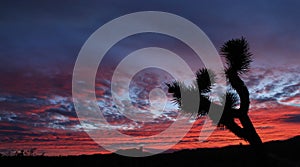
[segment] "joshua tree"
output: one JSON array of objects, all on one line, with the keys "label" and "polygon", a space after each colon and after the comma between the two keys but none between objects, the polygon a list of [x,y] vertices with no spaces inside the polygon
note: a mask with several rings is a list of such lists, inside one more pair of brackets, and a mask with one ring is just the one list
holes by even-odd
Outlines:
[{"label": "joshua tree", "polygon": [[[186,87],[183,83],[176,81],[170,84],[167,84],[169,93],[172,93],[175,103],[179,104],[180,111],[195,114],[198,116],[207,115],[216,123],[220,126],[224,126],[237,136],[250,143],[250,145],[258,146],[262,144],[262,142],[253,125],[248,115],[250,101],[248,88],[240,77],[240,75],[247,73],[250,67],[250,63],[252,62],[252,55],[249,50],[248,42],[243,37],[240,39],[233,39],[228,41],[221,47],[220,51],[221,55],[225,57],[226,62],[225,75],[231,86],[231,90],[229,89],[223,99],[227,99],[220,104],[214,103],[209,97],[209,93],[215,83],[215,74],[208,69],[203,68],[196,72],[196,81],[194,82],[195,86]],[[220,120],[214,117],[215,113],[208,112],[211,105],[216,109],[220,108],[220,111],[223,107],[223,112]],[[199,109],[195,112],[191,106],[194,98],[181,98],[184,97],[195,97],[196,95],[200,98]],[[236,123],[234,119],[239,119],[242,126]],[[211,112],[221,112],[215,110]],[[239,107],[237,107],[239,103]]]}]

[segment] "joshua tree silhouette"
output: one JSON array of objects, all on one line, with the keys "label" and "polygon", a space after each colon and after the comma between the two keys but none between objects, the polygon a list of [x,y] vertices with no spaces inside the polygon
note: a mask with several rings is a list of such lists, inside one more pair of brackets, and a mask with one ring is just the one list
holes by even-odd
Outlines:
[{"label": "joshua tree silhouette", "polygon": [[[224,126],[237,136],[250,143],[250,145],[257,146],[261,145],[262,142],[253,125],[248,115],[249,107],[250,104],[248,88],[240,77],[240,75],[247,73],[250,67],[250,63],[252,62],[252,55],[249,49],[249,45],[245,38],[233,39],[224,43],[220,50],[221,55],[225,58],[226,62],[225,75],[231,86],[231,90],[228,90],[224,96],[222,104],[214,103],[209,97],[209,93],[216,80],[216,75],[210,70],[205,68],[201,69],[196,72],[196,81],[194,81],[194,86],[185,86],[182,82],[178,81],[167,83],[169,93],[172,93],[173,97],[173,101],[179,105],[181,111],[194,114],[198,116],[207,115],[216,123],[220,126]],[[215,113],[208,112],[211,105],[215,108],[221,110],[223,104],[223,113],[220,120],[214,117]],[[194,98],[181,98],[184,97],[195,97],[200,95],[200,101],[198,110],[195,113],[191,106]],[[236,123],[234,119],[239,119],[242,126]],[[221,111],[212,111],[216,113]],[[239,107],[237,108],[238,103]]]}]

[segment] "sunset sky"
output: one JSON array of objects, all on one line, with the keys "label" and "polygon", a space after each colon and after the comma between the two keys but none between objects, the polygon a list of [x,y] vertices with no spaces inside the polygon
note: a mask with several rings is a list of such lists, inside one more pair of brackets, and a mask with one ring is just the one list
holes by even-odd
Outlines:
[{"label": "sunset sky", "polygon": [[[263,142],[274,140],[287,139],[300,134],[300,55],[300,27],[300,1],[250,1],[246,2],[236,1],[210,1],[192,2],[180,1],[176,2],[155,0],[147,2],[133,1],[63,1],[48,1],[38,2],[30,1],[0,1],[0,8],[0,152],[6,154],[10,151],[24,149],[37,148],[38,153],[46,152],[46,155],[63,155],[105,153],[109,152],[96,143],[84,132],[84,128],[92,130],[99,128],[106,129],[106,125],[80,124],[72,100],[72,74],[76,59],[82,46],[92,33],[107,22],[122,15],[140,11],[161,11],[173,13],[189,20],[201,28],[210,39],[218,50],[225,41],[243,36],[248,40],[253,57],[252,69],[243,78],[250,91],[251,107],[249,114]],[[123,114],[119,112],[111,96],[111,78],[115,69],[122,59],[135,50],[147,47],[161,47],[171,50],[181,56],[190,66],[194,72],[204,65],[188,47],[176,39],[169,36],[152,33],[145,33],[128,37],[120,41],[109,50],[100,64],[97,75],[95,88],[99,107],[106,119],[111,124],[110,128],[118,130],[125,134],[136,136],[147,136],[159,133],[176,121],[177,106],[168,101],[164,112],[155,112],[148,114],[153,120],[149,122],[137,122],[127,119]],[[172,76],[165,71],[157,69],[146,69],[136,74],[129,85],[129,95],[133,104],[146,113],[150,103],[148,99],[153,88],[161,88],[167,93],[164,83],[172,81]],[[227,130],[219,128],[204,142],[197,142],[203,119],[194,122],[194,126],[190,131],[172,150],[207,147],[218,147],[242,143],[246,144]],[[174,136],[165,139],[144,141],[155,144],[154,150],[164,149],[164,143],[172,140]],[[127,141],[120,139],[112,139],[117,146]]]}]

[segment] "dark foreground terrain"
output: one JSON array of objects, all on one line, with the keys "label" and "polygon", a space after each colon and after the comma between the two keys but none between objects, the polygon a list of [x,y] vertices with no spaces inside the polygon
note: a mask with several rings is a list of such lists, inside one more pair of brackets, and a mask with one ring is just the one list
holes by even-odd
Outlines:
[{"label": "dark foreground terrain", "polygon": [[291,166],[294,167],[300,167],[300,136],[298,136],[288,140],[282,141],[275,141],[264,143],[264,153],[258,154],[254,149],[249,146],[231,146],[220,148],[213,148],[189,150],[184,150],[172,153],[161,154],[148,157],[137,158],[127,157],[115,154],[101,155],[87,155],[77,156],[55,157],[1,157],[0,160],[1,166],[29,166],[27,167],[37,166],[41,167],[50,166],[54,167],[59,166],[70,166],[72,167],[77,166],[86,167],[90,166],[94,167],[99,166],[103,167],[107,166],[120,167],[131,167],[135,166],[146,167],[164,167],[179,166],[183,167],[194,166],[213,166],[211,167],[220,166],[224,167],[228,166],[232,167],[239,166],[243,167],[270,166],[274,167],[278,166],[287,167]]}]

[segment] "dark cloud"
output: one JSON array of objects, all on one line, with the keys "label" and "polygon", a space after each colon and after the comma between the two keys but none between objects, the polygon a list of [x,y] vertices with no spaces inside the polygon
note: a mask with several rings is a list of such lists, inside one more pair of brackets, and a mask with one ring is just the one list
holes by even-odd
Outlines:
[{"label": "dark cloud", "polygon": [[274,98],[278,99],[285,96],[287,94],[283,92],[279,92],[281,93],[276,93],[274,96]]},{"label": "dark cloud", "polygon": [[295,93],[297,91],[299,91],[300,87],[300,83],[297,84],[289,85],[285,87],[284,87],[282,91],[286,93],[286,94]]},{"label": "dark cloud", "polygon": [[270,97],[258,97],[260,98],[256,98],[255,101],[261,103],[273,101],[276,101],[276,98]]},{"label": "dark cloud", "polygon": [[287,116],[289,117],[284,120],[285,122],[296,123],[300,123],[300,114],[296,115],[289,115]]},{"label": "dark cloud", "polygon": [[56,113],[64,116],[76,118],[77,117],[76,113],[74,109],[72,110],[67,110],[66,107],[62,106],[58,108],[51,108],[44,111],[44,112],[53,114]]},{"label": "dark cloud", "polygon": [[10,125],[12,126],[1,126],[1,130],[4,131],[18,131],[19,132],[28,130],[28,129],[23,128],[19,126],[14,126]]}]

